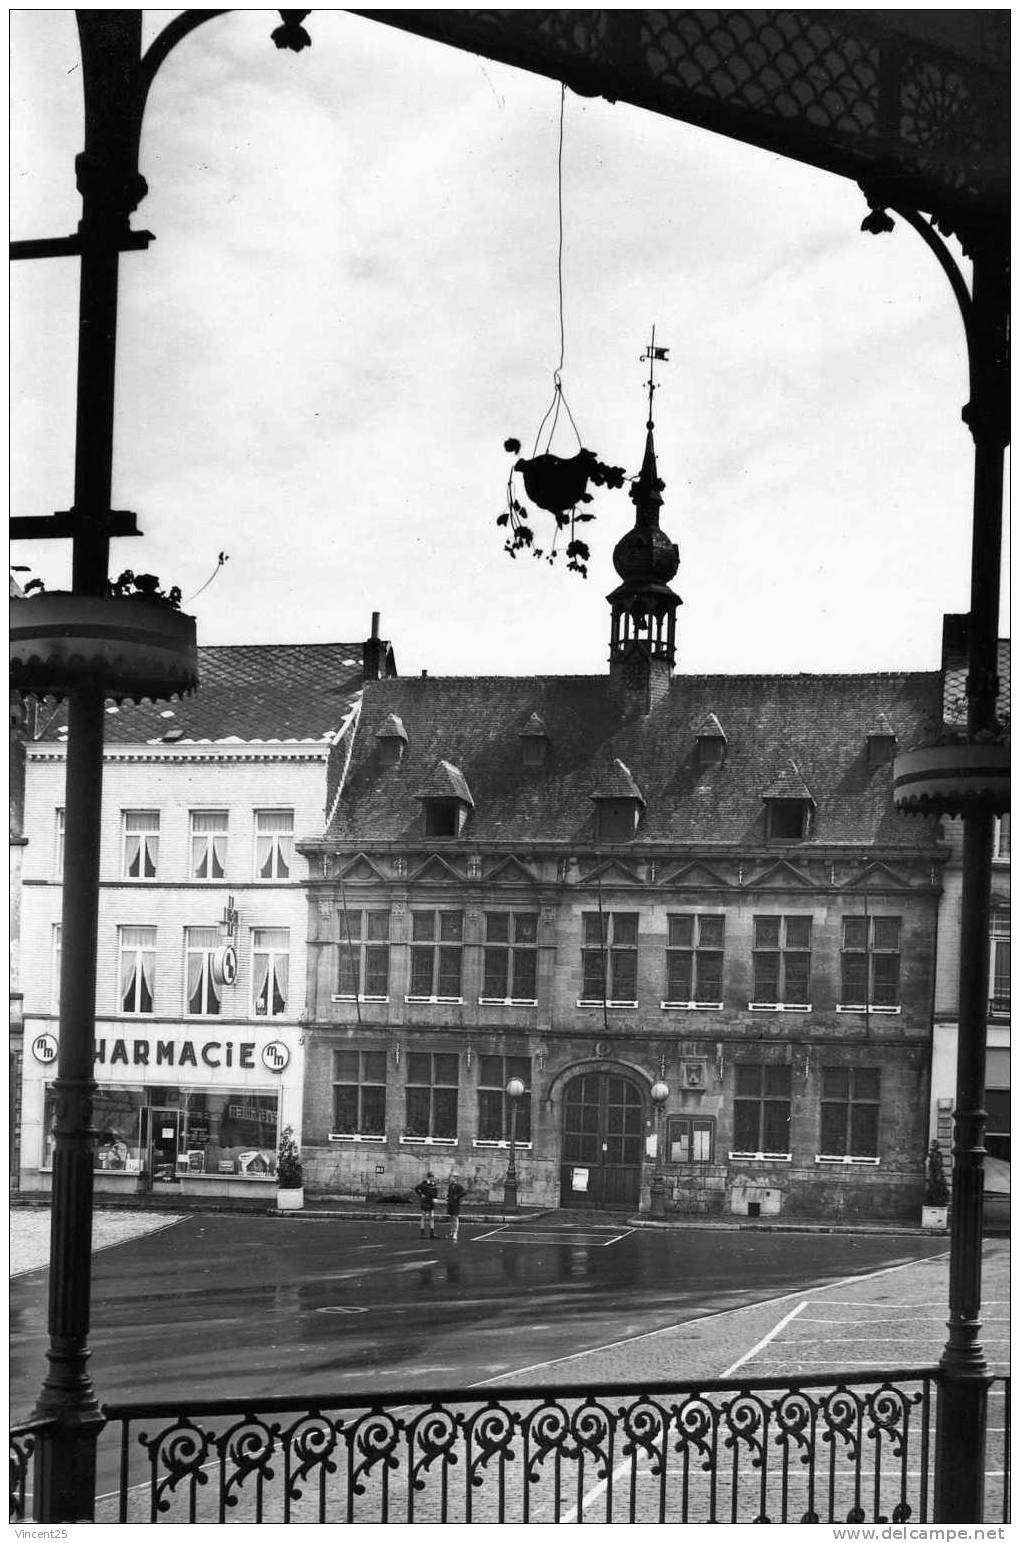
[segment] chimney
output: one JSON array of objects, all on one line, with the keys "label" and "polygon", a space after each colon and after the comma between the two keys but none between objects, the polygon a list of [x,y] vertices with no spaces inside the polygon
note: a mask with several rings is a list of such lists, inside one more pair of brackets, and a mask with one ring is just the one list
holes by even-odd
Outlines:
[{"label": "chimney", "polygon": [[363,681],[377,680],[385,678],[394,673],[389,644],[379,637],[380,612],[372,612],[371,636],[363,643]]}]

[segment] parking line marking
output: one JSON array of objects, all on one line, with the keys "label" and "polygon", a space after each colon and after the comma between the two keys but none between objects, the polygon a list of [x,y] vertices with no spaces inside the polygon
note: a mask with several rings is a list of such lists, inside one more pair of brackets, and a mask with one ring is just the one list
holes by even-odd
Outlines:
[{"label": "parking line marking", "polygon": [[473,1237],[471,1241],[477,1242],[497,1240],[538,1244],[547,1243],[559,1246],[590,1247],[608,1247],[631,1235],[635,1229],[626,1229],[608,1237],[602,1233],[570,1231],[528,1231],[517,1226],[505,1225],[490,1232]]},{"label": "parking line marking", "polygon": [[731,1376],[742,1366],[768,1345],[782,1330],[808,1306],[808,1302],[804,1299],[782,1319],[754,1346],[722,1373],[722,1377],[727,1378]]}]

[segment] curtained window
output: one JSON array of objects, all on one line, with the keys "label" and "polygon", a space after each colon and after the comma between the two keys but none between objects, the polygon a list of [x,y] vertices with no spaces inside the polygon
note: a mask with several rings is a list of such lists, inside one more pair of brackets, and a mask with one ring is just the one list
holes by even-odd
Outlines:
[{"label": "curtained window", "polygon": [[292,809],[281,810],[255,810],[255,877],[261,880],[285,880],[291,877],[293,869],[294,847],[294,814]]},{"label": "curtained window", "polygon": [[186,928],[186,979],[187,1013],[195,1016],[218,1015],[221,1009],[221,988],[213,978],[212,969],[212,958],[221,941],[218,929],[214,927],[197,928]]},{"label": "curtained window", "polygon": [[273,1017],[287,1012],[289,976],[289,929],[258,928],[253,930],[253,1006],[255,1015]]},{"label": "curtained window", "polygon": [[214,880],[223,879],[225,872],[228,820],[228,812],[224,810],[192,810],[191,815],[191,877],[200,880]]},{"label": "curtained window", "polygon": [[119,929],[120,985],[120,1012],[131,1014],[148,1014],[153,1012],[154,1006],[156,947],[156,928],[149,926],[124,926]]},{"label": "curtained window", "polygon": [[125,810],[123,814],[123,877],[135,879],[154,879],[157,875],[160,815],[157,810]]}]

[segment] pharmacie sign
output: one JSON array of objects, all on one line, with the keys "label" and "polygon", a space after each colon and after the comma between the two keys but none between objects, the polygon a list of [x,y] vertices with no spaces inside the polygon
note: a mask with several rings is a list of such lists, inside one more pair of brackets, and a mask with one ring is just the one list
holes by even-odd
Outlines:
[{"label": "pharmacie sign", "polygon": [[[224,1039],[149,1039],[101,1038],[96,1041],[95,1062],[97,1066],[174,1067],[244,1070],[257,1070],[258,1042]],[[280,1041],[274,1041],[271,1046],[264,1046],[260,1059],[263,1066],[273,1072],[283,1072],[290,1059],[289,1049]]]}]

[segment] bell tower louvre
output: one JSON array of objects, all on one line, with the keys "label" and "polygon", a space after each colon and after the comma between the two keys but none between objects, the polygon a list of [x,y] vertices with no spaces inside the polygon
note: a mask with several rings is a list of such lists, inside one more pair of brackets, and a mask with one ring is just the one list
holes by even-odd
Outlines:
[{"label": "bell tower louvre", "polygon": [[676,655],[675,642],[676,610],[682,602],[669,585],[679,568],[679,548],[658,525],[664,483],[658,476],[654,443],[653,399],[655,362],[667,360],[668,349],[655,346],[653,329],[652,340],[642,358],[649,361],[647,437],[641,471],[628,492],[636,511],[634,527],[618,541],[613,554],[613,563],[622,582],[607,598],[611,606],[610,680],[628,715],[649,713],[668,691]]}]

